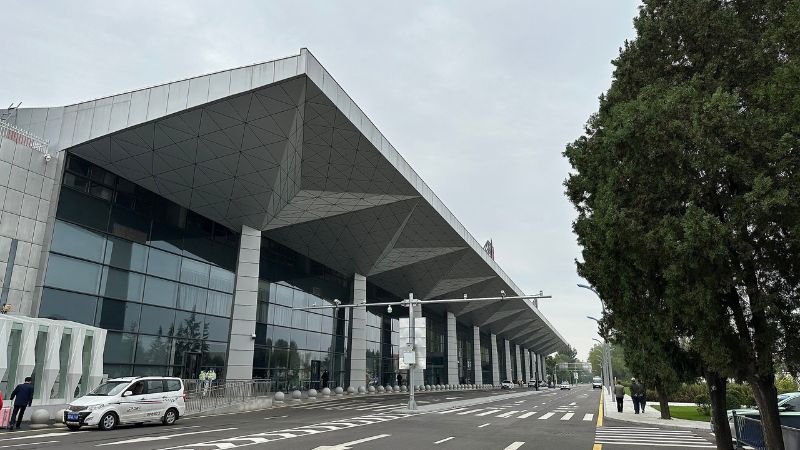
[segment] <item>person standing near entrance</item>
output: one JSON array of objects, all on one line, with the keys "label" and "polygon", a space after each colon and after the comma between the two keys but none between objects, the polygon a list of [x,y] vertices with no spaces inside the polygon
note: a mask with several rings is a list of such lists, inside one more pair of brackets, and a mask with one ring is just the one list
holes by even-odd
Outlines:
[{"label": "person standing near entrance", "polygon": [[397,385],[398,387],[402,386],[402,383],[403,379],[402,374],[398,373],[396,378],[397,380]]},{"label": "person standing near entrance", "polygon": [[329,374],[327,370],[328,369],[324,370],[321,376],[322,386],[323,388],[327,388],[328,387],[329,379]]},{"label": "person standing near entrance", "polygon": [[623,403],[625,391],[624,390],[624,386],[617,379],[614,389],[614,394],[616,399],[618,412],[621,413],[623,412]]},{"label": "person standing near entrance", "polygon": [[16,428],[19,429],[26,409],[32,405],[34,390],[31,377],[26,377],[24,384],[17,385],[11,394],[9,399],[14,401],[12,414],[8,429],[10,430],[14,430],[16,422]]}]

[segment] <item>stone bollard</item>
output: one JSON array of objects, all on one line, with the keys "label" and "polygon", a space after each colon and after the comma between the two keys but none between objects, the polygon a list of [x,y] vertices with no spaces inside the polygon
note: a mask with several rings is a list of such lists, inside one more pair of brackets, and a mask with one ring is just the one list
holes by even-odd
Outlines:
[{"label": "stone bollard", "polygon": [[297,390],[294,390],[292,393],[292,399],[295,401],[299,401],[302,399],[302,395],[301,391]]},{"label": "stone bollard", "polygon": [[32,412],[30,418],[31,424],[31,428],[40,428],[45,427],[50,425],[50,415],[48,411],[44,409],[37,409]]},{"label": "stone bollard", "polygon": [[429,385],[425,385],[424,388],[425,391],[429,391],[431,390],[431,386]]},{"label": "stone bollard", "polygon": [[308,394],[309,399],[312,400],[316,400],[318,393],[315,389],[311,388],[313,389],[309,389]]},{"label": "stone bollard", "polygon": [[331,393],[331,392],[330,388],[326,387],[321,390],[323,398],[326,398],[330,397]]},{"label": "stone bollard", "polygon": [[350,385],[347,389],[347,394],[350,395],[355,393],[356,391],[355,387],[351,386]]},{"label": "stone bollard", "polygon": [[401,392],[405,392],[407,391],[407,387],[406,385],[402,385],[401,387],[400,385],[400,390]]},{"label": "stone bollard", "polygon": [[344,394],[344,390],[342,387],[338,386],[337,386],[334,391],[335,395],[340,396],[341,396]]},{"label": "stone bollard", "polygon": [[398,392],[400,389],[400,387],[396,385],[392,386],[392,391],[394,392]]},{"label": "stone bollard", "polygon": [[279,391],[274,394],[274,400],[276,403],[283,402],[285,398],[285,394],[283,392]]},{"label": "stone bollard", "polygon": [[368,388],[368,392],[369,394],[373,394],[376,393],[376,388],[373,386],[369,386]]},{"label": "stone bollard", "polygon": [[366,392],[366,390],[364,386],[358,386],[357,390],[358,392],[358,394],[365,394]]},{"label": "stone bollard", "polygon": [[378,386],[377,388],[377,392],[379,393],[383,393],[385,392],[385,388],[382,386]]},{"label": "stone bollard", "polygon": [[55,421],[59,423],[64,423],[65,413],[68,410],[64,409],[61,409],[56,412],[56,414],[54,418]]}]

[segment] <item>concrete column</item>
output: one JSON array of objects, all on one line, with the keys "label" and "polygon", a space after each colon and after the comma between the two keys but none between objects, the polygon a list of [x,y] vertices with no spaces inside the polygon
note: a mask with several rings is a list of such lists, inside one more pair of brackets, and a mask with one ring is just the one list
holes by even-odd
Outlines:
[{"label": "concrete column", "polygon": [[497,336],[494,334],[490,334],[491,347],[492,363],[492,385],[500,385],[499,364],[498,353]]},{"label": "concrete column", "polygon": [[529,381],[534,381],[533,370],[531,352],[530,350],[526,349],[524,354],[526,358],[526,380]]},{"label": "concrete column", "polygon": [[[413,370],[414,374],[414,381],[413,379],[415,385],[425,385],[424,374],[424,370],[419,368],[415,368],[411,370]],[[415,305],[414,310],[415,320],[423,317],[422,312],[422,305]]]},{"label": "concrete column", "polygon": [[516,376],[515,380],[522,380],[523,378],[524,368],[522,364],[520,351],[520,347],[517,345],[513,345],[516,362]]},{"label": "concrete column", "polygon": [[256,324],[260,253],[261,241],[261,231],[242,225],[236,274],[236,279],[233,310],[227,367],[225,376],[227,380],[252,379],[253,356],[254,350],[254,338]]},{"label": "concrete column", "polygon": [[475,378],[474,383],[479,385],[483,384],[482,372],[481,359],[481,355],[480,336],[479,327],[475,326],[473,328],[473,366],[475,374]]},{"label": "concrete column", "polygon": [[509,340],[505,340],[505,355],[504,355],[506,363],[506,369],[505,378],[513,382],[514,381],[513,376],[512,370],[511,355],[511,345]]},{"label": "concrete column", "polygon": [[[350,353],[349,357],[350,363],[350,385],[356,389],[360,386],[366,387],[366,306],[352,307],[351,322],[352,320]],[[359,274],[354,274],[353,293],[353,301],[355,305],[366,302],[366,277]]]},{"label": "concrete column", "polygon": [[456,321],[455,315],[450,312],[446,312],[447,336],[447,384],[459,384],[458,369]]}]

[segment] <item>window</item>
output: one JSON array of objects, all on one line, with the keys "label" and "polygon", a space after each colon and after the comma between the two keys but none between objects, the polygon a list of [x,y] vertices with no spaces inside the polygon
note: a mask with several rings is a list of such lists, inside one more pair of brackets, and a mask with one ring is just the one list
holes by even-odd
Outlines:
[{"label": "window", "polygon": [[104,263],[118,268],[127,269],[139,272],[144,272],[146,267],[148,251],[148,247],[125,240],[117,238],[112,236],[107,239]]},{"label": "window", "polygon": [[105,299],[101,299],[99,303],[95,325],[110,330],[115,330],[131,332],[139,332],[139,323],[141,304],[109,299]]},{"label": "window", "polygon": [[227,341],[229,336],[229,325],[230,321],[228,319],[212,316],[204,316],[205,325],[205,329],[208,339],[218,341]]},{"label": "window", "polygon": [[235,275],[233,272],[220,268],[212,266],[210,270],[210,275],[209,288],[225,292],[232,293],[234,290]]},{"label": "window", "polygon": [[111,268],[104,267],[100,290],[101,295],[114,298],[139,302],[142,298],[145,278],[143,275]]},{"label": "window", "polygon": [[98,230],[105,231],[107,227],[110,208],[109,204],[101,200],[87,196],[78,192],[68,189],[63,189],[60,194],[59,202],[57,212],[57,217],[66,220],[80,224]]},{"label": "window", "polygon": [[169,392],[178,391],[182,390],[181,383],[180,381],[176,380],[165,380],[166,390],[167,391]]},{"label": "window", "polygon": [[136,356],[135,360],[136,364],[163,365],[168,364],[172,342],[171,338],[160,336],[148,336],[140,335],[138,339],[137,346]]},{"label": "window", "polygon": [[143,302],[145,303],[175,308],[178,289],[178,284],[174,282],[153,277],[148,276],[146,279]]},{"label": "window", "polygon": [[209,281],[209,275],[210,265],[187,258],[183,258],[181,268],[180,281],[186,283],[203,287],[208,287]]},{"label": "window", "polygon": [[173,280],[177,280],[179,275],[180,257],[170,253],[159,250],[151,249],[149,253],[147,272],[149,274]]},{"label": "window", "polygon": [[184,310],[201,312],[205,310],[208,291],[204,289],[182,284],[179,288],[179,291],[177,307]]},{"label": "window", "polygon": [[174,326],[175,310],[172,309],[143,305],[142,309],[140,325],[140,332],[150,334],[155,334],[164,336],[173,334],[174,330]]},{"label": "window", "polygon": [[165,380],[146,380],[147,388],[147,393],[150,394],[160,393],[164,392],[164,388]]},{"label": "window", "polygon": [[130,240],[138,242],[146,242],[150,231],[150,220],[143,217],[127,209],[117,207],[112,209],[109,231],[115,235]]},{"label": "window", "polygon": [[97,233],[80,226],[61,221],[56,221],[51,249],[52,251],[98,262],[103,261],[103,256],[105,243],[105,239],[102,234]]},{"label": "window", "polygon": [[134,347],[136,344],[136,334],[109,332],[107,334],[104,355],[104,362],[107,364],[128,364],[133,362]]},{"label": "window", "polygon": [[93,325],[95,320],[95,312],[97,304],[97,297],[54,289],[44,288],[42,292],[42,297],[38,316],[56,320],[67,320],[89,325]]},{"label": "window", "polygon": [[98,292],[101,270],[102,266],[95,264],[71,258],[54,254],[50,254],[45,281],[45,285],[75,291],[94,294]]},{"label": "window", "polygon": [[230,294],[226,294],[214,291],[208,291],[208,297],[206,309],[206,313],[230,318],[232,302],[232,297]]}]

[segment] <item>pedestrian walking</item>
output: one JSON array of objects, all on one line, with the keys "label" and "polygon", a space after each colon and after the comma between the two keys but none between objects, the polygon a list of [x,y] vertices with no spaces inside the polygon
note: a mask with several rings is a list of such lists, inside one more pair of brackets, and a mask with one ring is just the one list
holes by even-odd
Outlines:
[{"label": "pedestrian walking", "polygon": [[31,377],[26,377],[24,384],[17,385],[10,395],[9,399],[14,401],[12,414],[8,429],[12,432],[15,428],[19,429],[26,409],[32,405],[34,389]]},{"label": "pedestrian walking", "polygon": [[642,394],[640,398],[640,409],[641,413],[644,413],[645,411],[647,391],[646,387],[642,381],[643,380],[639,379],[639,383],[641,387],[641,390]]},{"label": "pedestrian walking", "polygon": [[642,387],[635,378],[631,378],[631,395],[633,402],[635,414],[640,414],[641,401],[643,394]]},{"label": "pedestrian walking", "polygon": [[402,383],[403,379],[402,374],[398,373],[396,378],[397,380],[397,387],[402,386]]},{"label": "pedestrian walking", "polygon": [[623,402],[625,393],[623,385],[617,379],[614,389],[614,394],[616,399],[618,412],[621,413],[623,412]]},{"label": "pedestrian walking", "polygon": [[323,388],[327,388],[328,387],[329,379],[329,374],[327,370],[324,370],[321,376],[322,386]]}]

